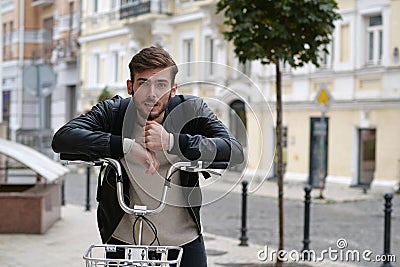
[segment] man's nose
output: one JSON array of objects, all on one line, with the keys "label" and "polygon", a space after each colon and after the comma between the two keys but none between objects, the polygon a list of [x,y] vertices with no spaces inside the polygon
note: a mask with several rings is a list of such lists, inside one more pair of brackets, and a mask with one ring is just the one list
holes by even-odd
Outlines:
[{"label": "man's nose", "polygon": [[156,98],[156,90],[154,84],[151,84],[148,88],[147,93],[147,97],[152,98]]}]

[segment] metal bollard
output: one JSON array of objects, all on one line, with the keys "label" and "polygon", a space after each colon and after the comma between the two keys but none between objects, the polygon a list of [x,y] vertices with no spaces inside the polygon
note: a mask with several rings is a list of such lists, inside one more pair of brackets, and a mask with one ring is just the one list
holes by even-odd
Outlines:
[{"label": "metal bollard", "polygon": [[90,202],[90,178],[91,166],[89,165],[87,165],[86,169],[87,173],[86,186],[86,211],[90,211],[91,207]]},{"label": "metal bollard", "polygon": [[64,206],[65,206],[65,179],[62,180],[61,191],[61,205]]},{"label": "metal bollard", "polygon": [[[309,251],[310,237],[309,238],[310,228],[310,213],[311,195],[312,186],[308,185],[304,187],[305,195],[305,199],[304,204],[305,202],[304,219],[304,233],[303,246],[303,250],[301,251]],[[304,257],[304,260],[309,260],[308,256],[310,255],[307,253],[303,253]]]},{"label": "metal bollard", "polygon": [[246,236],[247,230],[246,222],[247,212],[247,188],[248,182],[246,181],[242,181],[242,220],[241,233],[240,242],[239,246],[248,246],[247,240],[248,242],[248,237]]},{"label": "metal bollard", "polygon": [[391,240],[390,242],[391,225],[391,221],[392,203],[391,203],[393,196],[391,193],[386,193],[384,196],[385,201],[385,205],[384,213],[385,211],[384,228],[384,251],[385,259],[384,263],[380,266],[385,267],[393,267],[390,263],[390,258],[392,254],[390,252],[390,246]]}]

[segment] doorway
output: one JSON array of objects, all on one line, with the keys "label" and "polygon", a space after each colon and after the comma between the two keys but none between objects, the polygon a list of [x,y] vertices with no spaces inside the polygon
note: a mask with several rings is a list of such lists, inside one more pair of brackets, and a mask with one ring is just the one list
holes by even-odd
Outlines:
[{"label": "doorway", "polygon": [[359,153],[358,162],[358,185],[369,186],[373,180],[374,176],[376,161],[376,129],[358,129],[358,149]]},{"label": "doorway", "polygon": [[[244,148],[247,147],[247,132],[246,130],[247,126],[246,113],[245,104],[243,101],[239,100],[234,100],[230,105],[230,106],[229,128],[234,137],[241,143]],[[243,163],[232,168],[232,170],[240,171],[244,169],[246,162],[243,162]]]}]

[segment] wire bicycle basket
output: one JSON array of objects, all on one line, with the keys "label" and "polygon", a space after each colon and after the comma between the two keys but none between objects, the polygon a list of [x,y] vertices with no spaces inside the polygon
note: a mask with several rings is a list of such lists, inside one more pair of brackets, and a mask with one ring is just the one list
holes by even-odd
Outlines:
[{"label": "wire bicycle basket", "polygon": [[[183,252],[183,248],[176,246],[152,246],[130,245],[116,245],[104,244],[102,245],[91,245],[86,251],[83,257],[86,262],[86,267],[136,267],[149,266],[170,267],[174,266],[179,267]],[[118,252],[125,257],[115,258],[107,258],[107,252]]]}]

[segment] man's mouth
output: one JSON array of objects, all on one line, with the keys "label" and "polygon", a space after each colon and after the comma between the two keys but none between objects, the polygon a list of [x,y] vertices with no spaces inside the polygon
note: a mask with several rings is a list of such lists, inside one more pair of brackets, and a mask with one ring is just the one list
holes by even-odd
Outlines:
[{"label": "man's mouth", "polygon": [[145,102],[144,105],[146,108],[152,109],[159,106],[157,105],[159,104],[152,102]]}]

